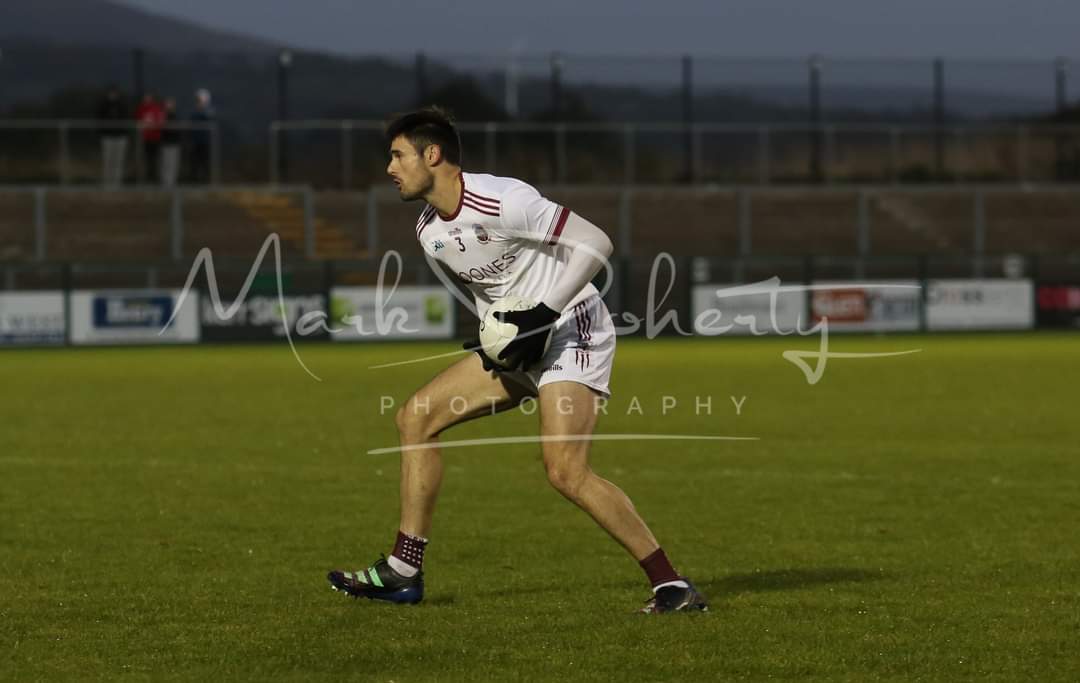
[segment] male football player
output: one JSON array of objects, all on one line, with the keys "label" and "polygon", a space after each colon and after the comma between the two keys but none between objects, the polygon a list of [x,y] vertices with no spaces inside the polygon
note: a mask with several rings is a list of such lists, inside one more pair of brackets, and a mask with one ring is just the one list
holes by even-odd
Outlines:
[{"label": "male football player", "polygon": [[[532,309],[496,314],[517,327],[517,335],[498,356],[511,366],[507,370],[492,363],[475,340],[466,343],[467,355],[441,372],[403,404],[395,416],[401,445],[400,524],[392,554],[359,571],[330,571],[330,586],[353,596],[399,603],[420,603],[424,590],[422,565],[443,470],[437,437],[455,424],[516,406],[530,396],[538,401],[542,436],[542,455],[549,481],[561,494],[586,512],[639,562],[654,590],[643,613],[707,610],[706,602],[687,579],[678,574],[624,492],[589,469],[589,441],[597,420],[596,397],[607,398],[617,336],[609,312],[591,281],[614,248],[606,233],[585,219],[540,195],[533,187],[517,179],[461,171],[461,141],[451,118],[439,108],[427,108],[395,117],[385,128],[391,156],[387,170],[404,201],[424,200],[415,233],[430,261],[456,276],[473,294],[481,321],[491,303],[511,293],[538,302]],[[548,330],[552,330],[550,346],[545,352]]]}]

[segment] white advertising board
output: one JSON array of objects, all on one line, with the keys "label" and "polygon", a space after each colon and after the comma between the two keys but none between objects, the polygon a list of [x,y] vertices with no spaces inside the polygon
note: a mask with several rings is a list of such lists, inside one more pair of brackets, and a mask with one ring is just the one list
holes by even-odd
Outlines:
[{"label": "white advertising board", "polygon": [[194,343],[200,341],[199,308],[199,295],[194,290],[189,293],[173,323],[162,332],[163,327],[169,320],[178,304],[181,290],[79,290],[71,293],[71,340],[73,344],[161,344]]},{"label": "white advertising board", "polygon": [[814,283],[814,289],[811,293],[811,310],[813,323],[827,318],[829,331],[918,331],[920,326],[919,313],[921,290],[917,281],[872,281],[852,283],[838,282]]},{"label": "white advertising board", "polygon": [[0,345],[59,345],[64,343],[66,326],[63,294],[59,292],[8,292],[0,294]]},{"label": "white advertising board", "polygon": [[767,282],[739,285],[712,284],[695,286],[692,291],[692,311],[695,334],[706,336],[791,333],[811,326],[806,315],[806,292],[800,289],[801,285],[777,285]]},{"label": "white advertising board", "polygon": [[326,323],[330,328],[331,338],[335,341],[385,340],[390,339],[450,339],[454,332],[454,303],[450,292],[440,286],[398,286],[391,294],[388,287],[382,290],[383,301],[379,302],[376,287],[336,287],[331,290],[330,318]]},{"label": "white advertising board", "polygon": [[932,280],[928,283],[927,300],[927,325],[929,330],[988,330],[1029,329],[1035,326],[1035,313],[1033,283],[1029,280],[973,280]]}]

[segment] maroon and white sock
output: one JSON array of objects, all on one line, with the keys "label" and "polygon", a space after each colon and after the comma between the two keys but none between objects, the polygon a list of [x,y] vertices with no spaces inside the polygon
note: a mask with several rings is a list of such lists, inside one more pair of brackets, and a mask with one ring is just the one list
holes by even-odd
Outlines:
[{"label": "maroon and white sock", "polygon": [[670,586],[689,587],[689,585],[675,570],[668,559],[662,548],[659,548],[639,563],[646,574],[654,592],[664,587]]},{"label": "maroon and white sock", "polygon": [[415,576],[420,570],[422,566],[424,551],[428,541],[427,539],[406,534],[399,530],[393,551],[388,559],[388,563],[393,570],[402,576],[409,577]]}]

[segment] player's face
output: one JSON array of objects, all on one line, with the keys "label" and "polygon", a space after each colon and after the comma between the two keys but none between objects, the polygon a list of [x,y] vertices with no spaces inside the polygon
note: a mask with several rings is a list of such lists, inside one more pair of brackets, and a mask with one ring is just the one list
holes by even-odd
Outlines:
[{"label": "player's face", "polygon": [[387,167],[387,172],[392,178],[399,191],[402,200],[409,201],[423,197],[432,189],[434,182],[434,176],[427,166],[424,155],[417,151],[415,147],[402,135],[392,141],[390,151],[390,161]]}]

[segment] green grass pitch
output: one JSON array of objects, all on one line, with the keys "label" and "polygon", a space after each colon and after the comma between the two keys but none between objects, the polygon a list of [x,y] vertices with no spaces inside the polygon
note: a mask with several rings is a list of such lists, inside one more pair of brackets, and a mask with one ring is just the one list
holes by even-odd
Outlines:
[{"label": "green grass pitch", "polygon": [[[781,351],[814,346],[813,339],[622,340],[618,350],[611,403],[599,431],[756,436],[747,442],[605,442],[594,445],[593,467],[626,490],[676,563],[711,600],[711,613],[652,618],[632,613],[649,594],[639,567],[582,513],[549,488],[534,444],[445,450],[446,475],[426,563],[427,601],[416,608],[349,600],[329,590],[324,575],[330,567],[359,568],[391,548],[397,520],[397,455],[366,455],[368,449],[397,445],[391,412],[380,416],[380,395],[401,402],[446,361],[377,370],[367,366],[454,349],[452,344],[301,345],[302,358],[325,381],[316,383],[297,366],[286,346],[20,351],[0,353],[0,679],[134,679],[589,680],[837,679],[841,680],[1080,679],[1080,336],[1027,335],[832,337],[832,351],[889,351],[923,348],[920,354],[895,358],[831,360],[821,383],[811,387]],[[456,427],[446,439],[533,434],[538,418],[514,412]],[[695,397],[712,398],[712,414],[695,414]],[[643,413],[626,414],[635,395]],[[677,404],[662,415],[663,395]]]}]

